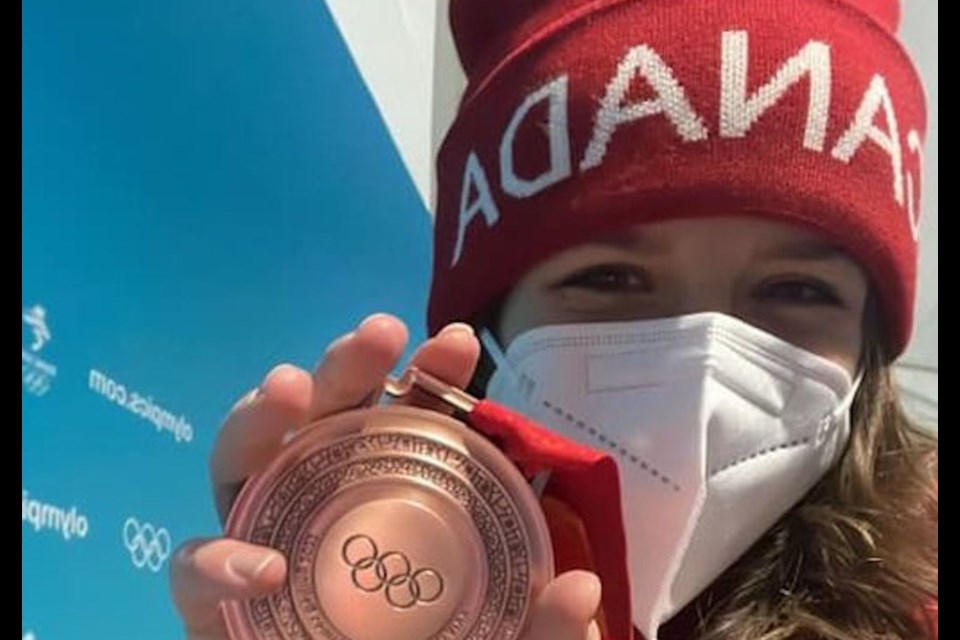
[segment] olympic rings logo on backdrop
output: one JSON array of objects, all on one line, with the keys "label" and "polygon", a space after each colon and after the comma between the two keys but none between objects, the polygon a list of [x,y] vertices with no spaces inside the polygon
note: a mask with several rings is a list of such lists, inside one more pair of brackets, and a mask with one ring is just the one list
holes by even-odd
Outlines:
[{"label": "olympic rings logo on backdrop", "polygon": [[172,544],[169,532],[164,527],[156,527],[148,522],[140,523],[135,517],[127,517],[123,527],[123,541],[130,554],[131,560],[134,566],[139,569],[147,568],[153,572],[159,572],[172,551]]},{"label": "olympic rings logo on backdrop", "polygon": [[381,554],[376,543],[371,537],[364,534],[355,534],[346,539],[341,550],[342,559],[351,569],[351,580],[356,587],[363,591],[373,593],[383,590],[386,601],[395,608],[408,609],[419,603],[425,604],[437,601],[444,591],[444,581],[442,575],[435,569],[424,567],[415,570],[409,558],[400,551],[387,551]]}]

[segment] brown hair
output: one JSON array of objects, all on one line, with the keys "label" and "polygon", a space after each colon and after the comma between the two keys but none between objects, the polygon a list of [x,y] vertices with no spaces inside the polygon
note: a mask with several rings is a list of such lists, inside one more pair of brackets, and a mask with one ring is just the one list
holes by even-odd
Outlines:
[{"label": "brown hair", "polygon": [[[870,295],[864,313],[864,347],[860,363],[864,376],[851,410],[852,430],[849,444],[840,462],[793,508],[762,536],[759,541],[691,604],[697,616],[697,637],[712,640],[778,640],[786,638],[826,638],[844,640],[935,637],[936,613],[931,621],[924,608],[938,598],[938,440],[911,422],[902,409],[892,377],[889,343],[883,335],[875,298]],[[468,390],[481,395],[493,366],[484,357]],[[476,326],[496,327],[497,309],[476,320]]]}]

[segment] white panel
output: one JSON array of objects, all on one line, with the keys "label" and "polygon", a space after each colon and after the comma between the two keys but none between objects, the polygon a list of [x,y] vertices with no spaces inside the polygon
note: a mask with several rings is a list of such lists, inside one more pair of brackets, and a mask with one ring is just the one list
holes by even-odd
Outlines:
[{"label": "white panel", "polygon": [[327,4],[373,97],[425,205],[429,206],[433,199],[432,184],[433,97],[437,13],[441,6],[433,0],[327,0]]},{"label": "white panel", "polygon": [[939,121],[938,98],[938,2],[902,2],[903,20],[901,35],[922,76],[927,92],[929,119],[926,145],[924,151],[924,176],[920,245],[919,294],[915,335],[908,349],[898,364],[897,376],[904,401],[911,416],[934,430],[938,430],[938,350],[939,346],[938,301],[938,171],[939,167],[938,152]]}]

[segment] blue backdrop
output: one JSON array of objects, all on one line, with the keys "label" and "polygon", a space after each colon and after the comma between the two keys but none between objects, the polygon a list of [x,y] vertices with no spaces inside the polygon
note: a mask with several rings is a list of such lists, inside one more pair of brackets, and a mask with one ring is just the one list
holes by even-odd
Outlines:
[{"label": "blue backdrop", "polygon": [[187,538],[219,532],[207,481],[207,460],[219,423],[231,404],[277,363],[287,360],[310,368],[329,341],[375,310],[392,311],[408,321],[414,343],[421,340],[430,258],[430,221],[330,16],[319,0],[267,3],[249,0],[86,1],[36,0],[22,4],[22,636],[38,639],[173,638],[182,635],[168,592],[169,552]]}]

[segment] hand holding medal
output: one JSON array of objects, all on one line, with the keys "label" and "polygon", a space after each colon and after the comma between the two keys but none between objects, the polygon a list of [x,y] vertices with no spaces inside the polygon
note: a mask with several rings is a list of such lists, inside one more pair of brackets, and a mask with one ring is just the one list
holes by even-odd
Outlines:
[{"label": "hand holding medal", "polygon": [[[449,416],[451,406],[436,397],[438,387],[415,393],[409,385],[440,384],[439,393],[470,399],[458,390],[471,376],[480,349],[469,327],[453,324],[420,347],[409,363],[430,375],[386,389],[402,396],[394,406],[370,408],[403,351],[407,337],[404,325],[391,316],[375,315],[330,347],[313,375],[289,365],[274,369],[258,390],[237,404],[223,427],[211,463],[219,511],[224,518],[246,478],[256,475],[232,510],[228,531],[272,548],[229,538],[190,542],[178,553],[173,575],[175,596],[191,638],[305,637],[328,638],[468,638],[598,638],[593,616],[599,600],[599,582],[591,574],[572,572],[553,580],[548,540],[533,493],[502,455],[480,436]],[[229,621],[229,636],[219,602]]]}]

